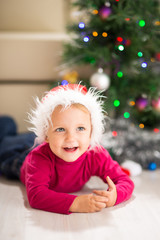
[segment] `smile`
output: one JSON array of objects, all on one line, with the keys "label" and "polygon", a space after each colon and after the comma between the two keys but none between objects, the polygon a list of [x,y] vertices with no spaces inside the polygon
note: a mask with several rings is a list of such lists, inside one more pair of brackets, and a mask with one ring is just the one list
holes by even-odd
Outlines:
[{"label": "smile", "polygon": [[63,149],[67,152],[74,152],[79,148],[77,147],[66,147]]}]

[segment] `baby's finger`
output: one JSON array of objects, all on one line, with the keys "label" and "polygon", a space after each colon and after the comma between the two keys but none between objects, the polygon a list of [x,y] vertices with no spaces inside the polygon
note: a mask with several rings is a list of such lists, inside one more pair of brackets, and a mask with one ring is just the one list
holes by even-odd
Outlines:
[{"label": "baby's finger", "polygon": [[97,211],[99,211],[104,208],[106,208],[106,203],[98,202],[96,202],[95,205]]},{"label": "baby's finger", "polygon": [[108,202],[108,197],[104,197],[100,195],[94,195],[94,197],[93,197],[96,202],[100,202],[104,203]]},{"label": "baby's finger", "polygon": [[115,188],[115,184],[114,183],[110,178],[111,177],[107,176],[106,180],[108,184],[109,188],[109,190],[111,190]]},{"label": "baby's finger", "polygon": [[107,197],[109,196],[109,192],[108,192],[104,190],[93,190],[93,194],[94,193],[100,196]]}]

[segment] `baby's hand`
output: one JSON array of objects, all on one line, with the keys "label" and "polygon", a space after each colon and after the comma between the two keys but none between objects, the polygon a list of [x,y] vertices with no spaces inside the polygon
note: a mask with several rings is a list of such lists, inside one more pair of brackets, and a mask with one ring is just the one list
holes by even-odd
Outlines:
[{"label": "baby's hand", "polygon": [[109,199],[103,196],[100,196],[92,194],[87,194],[89,195],[82,195],[75,198],[69,210],[71,212],[79,212],[88,213],[101,211],[102,209],[106,207],[106,204],[108,200]]},{"label": "baby's hand", "polygon": [[93,192],[98,195],[101,196],[103,196],[107,198],[109,200],[106,203],[106,207],[109,207],[114,206],[115,202],[116,204],[117,196],[117,192],[115,184],[113,182],[110,178],[111,177],[107,177],[106,179],[109,187],[107,191],[103,190],[94,190]]}]

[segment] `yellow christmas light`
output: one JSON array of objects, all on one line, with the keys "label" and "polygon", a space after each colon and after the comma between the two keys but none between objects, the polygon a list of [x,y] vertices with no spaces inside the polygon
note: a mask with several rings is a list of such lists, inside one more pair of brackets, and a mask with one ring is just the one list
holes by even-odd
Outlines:
[{"label": "yellow christmas light", "polygon": [[155,23],[153,23],[157,26],[160,26],[160,21],[155,21]]},{"label": "yellow christmas light", "polygon": [[93,34],[92,35],[95,37],[99,36],[97,35],[99,34],[95,31],[91,33]]},{"label": "yellow christmas light", "polygon": [[138,125],[140,126],[139,127],[142,129],[144,128],[144,124],[142,123]]},{"label": "yellow christmas light", "polygon": [[79,76],[77,71],[70,71],[72,72],[67,72],[63,77],[63,79],[67,80],[69,83],[73,84],[77,82]]},{"label": "yellow christmas light", "polygon": [[103,37],[107,37],[109,35],[105,32],[103,32],[102,35]]},{"label": "yellow christmas light", "polygon": [[134,106],[135,104],[135,102],[134,101],[130,101],[129,104],[130,106]]},{"label": "yellow christmas light", "polygon": [[96,9],[91,12],[95,15],[99,14],[98,13],[98,9],[97,11]]}]

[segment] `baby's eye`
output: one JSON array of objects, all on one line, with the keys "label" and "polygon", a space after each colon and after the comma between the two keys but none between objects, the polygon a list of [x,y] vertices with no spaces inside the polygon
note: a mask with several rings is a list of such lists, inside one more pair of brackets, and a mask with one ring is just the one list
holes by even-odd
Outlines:
[{"label": "baby's eye", "polygon": [[58,128],[57,127],[56,132],[62,132],[66,130],[63,128]]},{"label": "baby's eye", "polygon": [[80,131],[84,131],[86,129],[83,127],[78,127],[77,130]]}]

